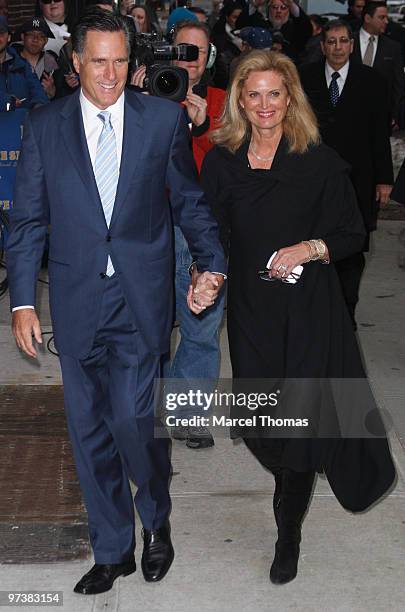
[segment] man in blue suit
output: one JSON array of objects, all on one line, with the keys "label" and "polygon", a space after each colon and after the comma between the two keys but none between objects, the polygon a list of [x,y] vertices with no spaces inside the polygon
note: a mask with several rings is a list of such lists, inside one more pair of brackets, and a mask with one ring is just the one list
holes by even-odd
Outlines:
[{"label": "man in blue suit", "polygon": [[18,171],[11,231],[8,244],[8,266],[14,333],[18,347],[32,357],[37,357],[33,339],[41,344],[40,324],[35,311],[35,289],[48,223],[51,227],[49,254],[50,301],[55,340],[60,356],[64,386],[66,416],[87,513],[95,565],[74,587],[77,593],[92,594],[108,590],[118,576],[131,574],[136,568],[134,558],[134,507],[128,479],[137,485],[135,503],[144,527],[142,569],[146,581],[158,581],[166,574],[174,557],[168,521],[170,506],[168,440],[154,438],[153,383],[159,376],[160,355],[168,351],[173,318],[173,278],[174,260],[172,221],[181,227],[197,265],[187,300],[196,316],[214,302],[224,279],[226,265],[216,226],[198,185],[182,109],[177,104],[125,90],[128,66],[129,36],[122,19],[96,8],[82,18],[73,36],[74,66],[80,75],[81,91],[31,113],[27,120]]}]

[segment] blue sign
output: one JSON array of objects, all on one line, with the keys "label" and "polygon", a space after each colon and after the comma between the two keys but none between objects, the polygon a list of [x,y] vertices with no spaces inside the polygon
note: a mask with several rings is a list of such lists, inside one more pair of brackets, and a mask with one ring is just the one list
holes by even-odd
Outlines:
[{"label": "blue sign", "polygon": [[20,155],[21,143],[23,132],[23,125],[27,109],[18,109],[14,111],[4,112],[0,112],[0,208],[7,210],[13,206],[13,197],[17,163]]}]

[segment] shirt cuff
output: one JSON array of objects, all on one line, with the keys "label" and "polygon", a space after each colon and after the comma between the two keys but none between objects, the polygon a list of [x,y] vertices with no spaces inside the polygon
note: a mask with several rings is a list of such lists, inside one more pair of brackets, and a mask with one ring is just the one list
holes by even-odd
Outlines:
[{"label": "shirt cuff", "polygon": [[14,312],[23,309],[30,309],[35,310],[35,307],[32,305],[22,305],[24,306],[20,306],[12,308],[12,312]]}]

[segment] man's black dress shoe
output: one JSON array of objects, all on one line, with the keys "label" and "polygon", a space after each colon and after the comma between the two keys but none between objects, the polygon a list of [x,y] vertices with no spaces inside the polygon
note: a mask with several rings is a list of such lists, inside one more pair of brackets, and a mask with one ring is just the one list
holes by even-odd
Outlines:
[{"label": "man's black dress shoe", "polygon": [[147,582],[155,582],[159,581],[165,576],[169,569],[174,558],[174,551],[170,537],[170,525],[167,523],[159,529],[153,530],[143,529],[144,545],[141,564],[144,577]]},{"label": "man's black dress shoe", "polygon": [[89,572],[84,575],[74,588],[74,592],[87,595],[91,595],[101,593],[111,589],[116,578],[122,575],[126,576],[136,571],[136,565],[134,559],[120,564],[95,564]]}]

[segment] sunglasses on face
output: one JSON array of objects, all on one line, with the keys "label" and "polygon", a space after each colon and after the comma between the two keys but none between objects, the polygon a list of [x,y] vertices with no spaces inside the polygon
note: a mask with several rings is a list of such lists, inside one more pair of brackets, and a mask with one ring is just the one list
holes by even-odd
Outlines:
[{"label": "sunglasses on face", "polygon": [[63,1],[64,0],[41,0],[41,1],[42,4],[46,4],[59,3]]}]

